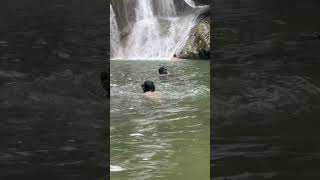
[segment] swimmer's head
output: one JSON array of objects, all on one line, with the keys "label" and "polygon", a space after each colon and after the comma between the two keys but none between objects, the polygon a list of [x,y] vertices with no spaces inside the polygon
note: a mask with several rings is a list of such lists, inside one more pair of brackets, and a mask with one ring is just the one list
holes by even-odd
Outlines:
[{"label": "swimmer's head", "polygon": [[144,92],[144,93],[149,91],[154,92],[155,90],[155,86],[153,82],[148,80],[143,83],[145,84],[142,84],[142,88]]},{"label": "swimmer's head", "polygon": [[167,69],[163,66],[164,67],[160,67],[159,70],[158,70],[160,75],[165,74],[167,74]]}]

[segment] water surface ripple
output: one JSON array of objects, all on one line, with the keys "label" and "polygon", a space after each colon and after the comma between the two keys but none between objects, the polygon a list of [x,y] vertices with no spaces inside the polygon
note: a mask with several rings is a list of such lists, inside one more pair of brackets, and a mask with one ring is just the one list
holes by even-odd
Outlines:
[{"label": "water surface ripple", "polygon": [[[111,169],[111,177],[113,180],[120,179],[173,179],[177,180],[200,179],[209,179],[209,129],[210,125],[209,120],[209,61],[184,61],[180,62],[160,61],[134,61],[111,61],[111,98],[111,165],[122,168],[120,172],[118,168]],[[154,98],[144,97],[142,92],[141,85],[147,79],[155,81],[156,89],[161,92],[161,96]],[[171,77],[165,81],[159,79],[158,73],[157,69],[163,65],[167,67],[168,71],[172,73]]]},{"label": "water surface ripple", "polygon": [[312,37],[320,28],[319,23],[315,22],[313,17],[319,17],[319,1],[312,1],[284,0],[280,1],[274,0],[239,1],[233,0],[217,0],[214,6],[213,17],[216,21],[215,31],[216,37],[215,59],[212,71],[213,75],[212,82],[214,94],[211,101],[214,110],[211,115],[213,119],[211,149],[211,171],[215,179],[229,179],[233,180],[244,179],[320,179],[320,174],[318,170],[320,146],[319,139],[320,80],[319,76],[320,40]]}]

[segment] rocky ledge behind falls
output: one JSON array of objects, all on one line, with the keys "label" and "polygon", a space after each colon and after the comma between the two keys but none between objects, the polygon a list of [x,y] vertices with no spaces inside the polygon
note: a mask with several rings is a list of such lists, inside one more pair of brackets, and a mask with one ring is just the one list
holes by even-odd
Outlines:
[{"label": "rocky ledge behind falls", "polygon": [[[186,59],[210,59],[210,9],[208,8],[209,9],[199,16],[199,23],[193,29],[187,42],[185,46],[180,53],[179,57]],[[206,5],[210,5],[211,1],[212,0],[196,0],[194,1],[196,6]]]},{"label": "rocky ledge behind falls", "polygon": [[[191,32],[190,36],[186,43],[185,47],[182,49],[180,56],[185,59],[210,59],[210,8],[208,8],[205,12],[200,15],[198,19],[199,19],[197,26],[195,26]],[[196,6],[206,5],[210,6],[211,0],[194,0]]]},{"label": "rocky ledge behind falls", "polygon": [[193,29],[184,47],[178,56],[179,57],[186,59],[210,59],[210,16],[208,12],[205,13],[199,16],[199,23]]}]

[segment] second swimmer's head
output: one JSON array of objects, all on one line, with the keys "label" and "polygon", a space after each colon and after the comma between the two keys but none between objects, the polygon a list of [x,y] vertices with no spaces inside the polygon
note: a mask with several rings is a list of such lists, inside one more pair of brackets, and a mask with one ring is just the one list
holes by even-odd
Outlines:
[{"label": "second swimmer's head", "polygon": [[160,75],[165,74],[167,74],[167,69],[163,66],[164,67],[160,67],[159,70],[158,70]]}]

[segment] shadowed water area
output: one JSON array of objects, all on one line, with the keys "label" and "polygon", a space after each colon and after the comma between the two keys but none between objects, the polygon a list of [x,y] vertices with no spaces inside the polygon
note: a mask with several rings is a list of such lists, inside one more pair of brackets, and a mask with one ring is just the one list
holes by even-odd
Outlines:
[{"label": "shadowed water area", "polygon": [[214,11],[213,16],[215,20],[215,42],[212,85],[214,93],[212,97],[213,110],[212,142],[211,167],[212,173],[216,180],[265,179],[320,179],[319,165],[320,161],[319,127],[320,107],[320,78],[319,74],[320,62],[320,40],[312,33],[320,30],[320,25],[316,20],[320,15],[320,1],[258,0],[254,1],[248,0],[241,1],[231,0],[217,0],[213,7]]},{"label": "shadowed water area", "polygon": [[107,146],[106,139],[106,105],[105,93],[100,84],[99,74],[105,67],[106,58],[105,53],[106,42],[105,33],[100,27],[107,27],[104,12],[104,1],[80,1],[70,0],[66,1],[60,0],[44,1],[40,0],[28,1],[5,0],[1,2],[0,11],[0,110],[1,117],[0,130],[0,179],[14,180],[27,179],[39,180],[76,179],[92,180],[106,178],[107,167],[105,147]]},{"label": "shadowed water area", "polygon": [[[209,143],[210,133],[210,108],[209,98],[210,92],[210,63],[207,61],[192,60],[174,61],[133,61],[117,60],[111,62],[111,124],[110,128],[111,142],[111,180],[135,179],[144,180],[180,180],[209,179],[210,174],[209,169],[210,147]],[[161,92],[160,97],[144,97],[141,85],[145,79],[154,81],[157,91]],[[158,67],[165,66],[171,74],[166,80],[159,78]]]}]

